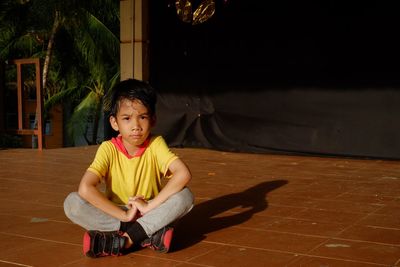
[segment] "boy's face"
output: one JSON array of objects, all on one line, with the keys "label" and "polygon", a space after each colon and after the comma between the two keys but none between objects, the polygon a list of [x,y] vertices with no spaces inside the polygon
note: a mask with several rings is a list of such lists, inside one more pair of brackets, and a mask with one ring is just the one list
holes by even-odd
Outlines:
[{"label": "boy's face", "polygon": [[132,101],[127,99],[122,99],[119,104],[119,109],[115,117],[111,116],[110,121],[112,128],[120,133],[122,137],[123,144],[130,154],[134,154],[138,148],[148,137],[150,133],[151,128],[154,123],[154,118],[150,116],[147,108],[143,105],[141,101],[137,100]]}]

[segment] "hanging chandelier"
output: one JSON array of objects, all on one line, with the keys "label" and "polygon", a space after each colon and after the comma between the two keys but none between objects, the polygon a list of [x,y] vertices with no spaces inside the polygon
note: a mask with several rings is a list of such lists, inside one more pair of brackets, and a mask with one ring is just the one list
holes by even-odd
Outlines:
[{"label": "hanging chandelier", "polygon": [[202,0],[198,7],[193,11],[192,4],[192,0],[176,0],[175,5],[177,12],[178,17],[184,22],[189,24],[196,25],[205,22],[213,16],[215,12],[215,0]]}]

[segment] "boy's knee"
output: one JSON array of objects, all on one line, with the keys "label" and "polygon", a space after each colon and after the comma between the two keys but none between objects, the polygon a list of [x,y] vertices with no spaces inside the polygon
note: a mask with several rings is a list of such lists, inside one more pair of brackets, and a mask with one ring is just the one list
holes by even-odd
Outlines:
[{"label": "boy's knee", "polygon": [[81,201],[81,199],[77,192],[73,192],[69,194],[64,201],[64,211],[66,216],[73,221],[73,218],[77,217],[80,209],[79,207],[80,205],[79,204]]},{"label": "boy's knee", "polygon": [[184,197],[188,203],[192,205],[194,202],[194,196],[190,189],[186,187],[182,190],[182,192],[184,195]]},{"label": "boy's knee", "polygon": [[190,210],[192,208],[194,201],[194,196],[190,189],[186,187],[183,189],[175,195],[177,201],[182,205],[186,207],[186,210]]}]

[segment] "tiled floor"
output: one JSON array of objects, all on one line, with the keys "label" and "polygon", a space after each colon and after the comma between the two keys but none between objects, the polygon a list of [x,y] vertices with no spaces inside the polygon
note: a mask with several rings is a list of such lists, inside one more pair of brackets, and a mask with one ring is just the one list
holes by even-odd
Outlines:
[{"label": "tiled floor", "polygon": [[63,200],[68,193],[76,190],[81,177],[94,155],[97,147],[82,147],[47,150],[42,152],[26,149],[0,150],[0,266],[183,266],[352,266],[400,266],[400,161],[273,155],[243,154],[197,149],[173,149],[189,164],[194,177],[190,187],[195,194],[197,204],[190,214],[179,222],[173,242],[173,251],[167,254],[158,254],[148,249],[141,250],[121,257],[108,257],[90,260],[82,255],[81,239],[84,231],[79,227],[70,223],[64,215],[62,206]]}]

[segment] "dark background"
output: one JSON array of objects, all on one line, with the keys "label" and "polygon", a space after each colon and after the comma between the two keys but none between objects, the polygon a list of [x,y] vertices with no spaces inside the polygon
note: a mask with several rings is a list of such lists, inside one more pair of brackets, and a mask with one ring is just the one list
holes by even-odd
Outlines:
[{"label": "dark background", "polygon": [[[284,1],[216,0],[216,12],[211,19],[200,25],[192,25],[180,21],[177,16],[173,1],[150,1],[150,82],[159,91],[158,118],[156,132],[164,135],[170,145],[175,146],[205,147],[230,151],[296,153],[392,158],[400,158],[400,89],[400,75],[399,9],[395,3],[382,1],[354,3],[347,1]],[[192,1],[195,9],[200,1]]]}]

